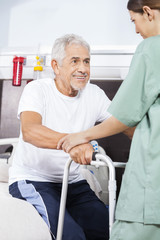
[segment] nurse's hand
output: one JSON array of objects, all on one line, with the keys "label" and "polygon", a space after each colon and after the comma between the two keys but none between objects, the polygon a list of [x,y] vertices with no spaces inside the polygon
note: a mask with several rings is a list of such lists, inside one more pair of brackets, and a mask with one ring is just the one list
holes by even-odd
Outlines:
[{"label": "nurse's hand", "polygon": [[90,163],[92,159],[93,151],[94,151],[92,145],[89,143],[85,144],[79,145],[71,149],[69,153],[71,158],[73,158],[71,159],[77,163],[84,165],[86,165],[90,164]]},{"label": "nurse's hand", "polygon": [[85,135],[84,132],[79,132],[81,133],[77,133],[69,134],[64,137],[60,139],[57,145],[57,149],[61,149],[68,153],[69,153],[72,148],[76,146],[81,144],[89,142],[85,139]]}]

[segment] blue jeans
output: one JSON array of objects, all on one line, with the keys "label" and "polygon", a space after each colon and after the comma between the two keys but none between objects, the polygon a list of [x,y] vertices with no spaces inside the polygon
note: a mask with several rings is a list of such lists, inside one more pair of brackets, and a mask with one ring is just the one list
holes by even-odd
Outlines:
[{"label": "blue jeans", "polygon": [[[66,208],[64,223],[63,235],[62,240],[109,240],[109,220],[108,211],[104,204],[99,200],[95,194],[90,188],[85,179],[76,183],[69,184],[67,197]],[[12,196],[21,199],[25,200],[31,203],[36,209],[42,217],[48,226],[50,230],[53,239],[56,239],[57,226],[59,211],[59,207],[62,184],[61,183],[43,182],[38,182],[26,180],[22,180],[14,183],[9,186],[9,191]]]}]

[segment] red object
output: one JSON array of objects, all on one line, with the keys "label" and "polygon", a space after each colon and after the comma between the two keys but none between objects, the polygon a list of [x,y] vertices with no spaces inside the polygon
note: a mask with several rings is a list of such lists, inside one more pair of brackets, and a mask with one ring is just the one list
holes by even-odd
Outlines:
[{"label": "red object", "polygon": [[23,66],[24,60],[26,58],[22,57],[18,57],[16,55],[13,59],[13,76],[12,85],[15,86],[21,86],[22,74],[23,70]]},{"label": "red object", "polygon": [[31,83],[29,82],[33,81],[32,78],[31,80],[27,80],[26,84]]}]

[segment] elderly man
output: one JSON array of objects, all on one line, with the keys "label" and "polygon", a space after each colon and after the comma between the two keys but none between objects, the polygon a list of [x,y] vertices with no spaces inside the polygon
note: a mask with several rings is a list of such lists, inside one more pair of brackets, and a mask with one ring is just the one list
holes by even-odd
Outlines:
[{"label": "elderly man", "polygon": [[108,240],[108,213],[106,207],[96,196],[82,176],[79,170],[80,164],[89,164],[93,150],[91,144],[86,144],[75,147],[68,154],[61,150],[57,150],[57,143],[66,134],[84,130],[92,126],[98,121],[102,121],[111,116],[107,111],[110,101],[103,91],[95,85],[88,83],[90,75],[90,47],[81,37],[72,34],[66,35],[56,40],[52,51],[51,64],[55,74],[55,79],[44,79],[33,81],[26,86],[21,97],[18,110],[18,116],[21,122],[21,130],[18,144],[10,171],[10,183],[9,190],[13,197],[23,199],[31,203],[37,210],[47,224],[50,230],[53,239],[56,238],[58,214],[64,167],[66,161],[70,153],[74,161],[71,165],[69,180],[69,184],[65,216],[63,235],[63,240],[104,240]]}]

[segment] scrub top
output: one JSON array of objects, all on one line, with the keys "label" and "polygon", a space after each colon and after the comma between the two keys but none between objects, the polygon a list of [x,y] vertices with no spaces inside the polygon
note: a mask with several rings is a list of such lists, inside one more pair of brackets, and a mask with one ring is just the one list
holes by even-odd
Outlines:
[{"label": "scrub top", "polygon": [[112,115],[124,124],[130,127],[137,126],[132,141],[129,158],[123,178],[121,189],[117,205],[116,214],[116,219],[120,220],[136,222],[142,222],[146,224],[160,224],[160,35],[145,39],[137,48],[132,60],[129,72],[126,78],[123,82],[108,110]]}]

